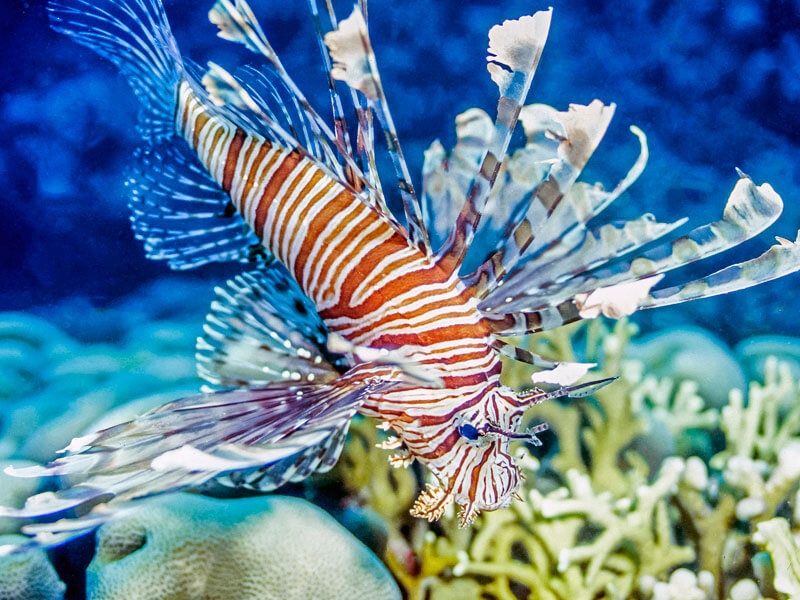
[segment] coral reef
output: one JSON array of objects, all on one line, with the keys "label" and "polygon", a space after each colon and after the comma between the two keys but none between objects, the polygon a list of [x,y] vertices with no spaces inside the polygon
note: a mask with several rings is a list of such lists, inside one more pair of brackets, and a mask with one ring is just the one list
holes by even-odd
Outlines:
[{"label": "coral reef", "polygon": [[[3,472],[6,467],[11,466],[19,468],[38,464],[32,461],[24,460],[0,460],[0,506],[21,507],[26,499],[37,491],[41,483],[40,478],[30,478],[26,479],[13,477]],[[2,517],[0,521],[0,534],[17,533],[22,523],[17,519]]]},{"label": "coral reef", "polygon": [[[765,336],[742,341],[734,351],[702,330],[681,328],[637,339],[633,324],[596,322],[530,337],[525,343],[534,352],[558,359],[597,362],[596,376],[619,375],[621,379],[589,398],[545,403],[530,410],[531,423],[546,421],[554,432],[541,435],[545,445],[534,458],[527,447],[517,448],[526,476],[521,496],[509,509],[483,514],[471,529],[461,529],[452,513],[434,525],[409,516],[408,511],[425,478],[421,470],[388,461],[387,436],[374,420],[356,418],[340,461],[332,471],[314,476],[306,486],[306,496],[329,508],[382,558],[409,600],[593,600],[597,599],[678,600],[784,600],[800,594],[800,390],[796,370],[797,338]],[[2,397],[0,456],[3,464],[41,458],[87,428],[109,426],[200,385],[190,362],[203,304],[169,303],[169,284],[157,284],[118,304],[114,319],[93,323],[68,323],[69,334],[44,320],[23,313],[0,313],[0,378]],[[274,538],[313,541],[302,553],[324,548],[319,531],[335,530],[367,562],[346,561],[350,569],[364,568],[390,598],[398,596],[374,555],[305,503],[273,497],[219,501],[184,495],[150,504],[103,528],[88,578],[92,598],[138,597],[160,597],[142,576],[166,556],[162,591],[192,581],[213,595],[213,578],[244,582],[259,571],[267,581],[278,563],[268,555],[218,566],[216,548],[242,536],[263,536],[251,547],[274,549]],[[272,502],[303,506],[302,527],[321,521],[326,525],[283,535],[265,533],[275,522],[288,523],[290,518],[270,519]],[[0,477],[0,504],[19,505],[41,482]],[[310,585],[319,584],[323,558],[304,565],[281,562],[283,571]],[[503,370],[507,385],[529,387],[530,372],[524,364],[508,362]],[[43,554],[36,559],[43,582],[54,571]],[[715,386],[703,386],[697,363],[717,376]],[[8,520],[0,523],[3,532],[16,532],[21,523]],[[60,598],[64,587],[54,574],[49,580]],[[181,564],[179,546],[194,556]],[[352,574],[334,581],[365,580]]]},{"label": "coral reef", "polygon": [[332,600],[400,600],[400,593],[387,570],[371,552],[322,510],[300,499],[275,496],[222,501],[188,494],[182,494],[158,499],[103,526],[98,533],[97,552],[87,571],[88,597],[94,600],[183,600],[198,599],[305,600],[309,598],[328,598]]},{"label": "coral reef", "polygon": [[746,381],[744,371],[733,352],[728,349],[724,342],[706,330],[696,327],[675,327],[633,340],[628,346],[626,354],[642,362],[646,373],[657,378],[669,377],[674,380],[685,380],[694,381],[698,387],[697,392],[709,406],[719,408],[727,402],[729,390],[737,388],[743,389]]},{"label": "coral reef", "polygon": [[[637,327],[620,321],[611,329],[599,322],[529,338],[529,349],[562,360],[591,360],[599,363],[600,376],[621,373],[620,381],[596,392],[594,398],[545,403],[530,410],[532,422],[546,421],[556,434],[545,439],[546,452],[539,460],[520,447],[519,453],[527,475],[520,500],[508,510],[483,514],[471,530],[459,529],[452,515],[435,526],[401,520],[391,530],[387,562],[411,599],[581,600],[642,598],[647,599],[749,600],[793,598],[800,586],[800,547],[794,536],[800,528],[797,492],[800,472],[800,389],[788,365],[767,358],[763,382],[751,381],[746,394],[733,388],[724,406],[713,408],[696,383],[676,369],[675,378],[653,375],[639,358],[652,359],[653,353],[625,352]],[[505,373],[509,384],[527,387],[526,367],[509,363]],[[403,505],[403,494],[385,488],[380,503],[394,492],[396,505]],[[374,468],[377,479],[383,479],[379,460],[360,458]],[[729,364],[732,353],[720,345],[720,364]],[[375,498],[367,493],[360,498],[370,506]]]},{"label": "coral reef", "polygon": [[[58,577],[43,550],[37,549],[31,549],[19,554],[0,557],[0,600],[60,600],[64,599],[65,585]],[[21,536],[11,535],[0,536],[0,545],[18,543],[25,540]]]}]

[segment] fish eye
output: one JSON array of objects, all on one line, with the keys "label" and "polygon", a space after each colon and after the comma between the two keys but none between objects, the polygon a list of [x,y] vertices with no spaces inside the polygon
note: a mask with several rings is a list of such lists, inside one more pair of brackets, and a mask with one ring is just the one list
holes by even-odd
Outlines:
[{"label": "fish eye", "polygon": [[472,441],[478,440],[480,433],[477,428],[470,424],[466,423],[456,427],[460,435],[465,438]]}]

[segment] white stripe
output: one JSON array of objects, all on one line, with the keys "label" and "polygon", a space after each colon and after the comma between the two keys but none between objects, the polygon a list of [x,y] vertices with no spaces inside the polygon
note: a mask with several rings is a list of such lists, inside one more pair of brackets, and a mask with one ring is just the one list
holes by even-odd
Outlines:
[{"label": "white stripe", "polygon": [[308,230],[308,226],[316,211],[309,210],[301,223],[297,224],[301,214],[313,203],[318,203],[321,210],[337,193],[337,186],[333,186],[326,194],[322,194],[325,187],[331,184],[332,180],[324,175],[313,188],[302,199],[295,209],[289,216],[284,228],[285,234],[282,247],[287,267],[293,271],[296,263],[296,259],[303,245]]},{"label": "white stripe", "polygon": [[255,230],[257,210],[261,201],[264,191],[269,183],[271,178],[285,159],[286,153],[273,144],[262,161],[258,165],[254,179],[255,183],[247,197],[247,204],[245,217],[250,225]]},{"label": "white stripe", "polygon": [[[270,202],[264,223],[262,234],[262,243],[271,250],[277,256],[277,235],[272,235],[273,233],[273,224],[279,211],[283,209],[284,198],[290,186],[295,182],[302,172],[304,167],[308,164],[308,159],[302,158],[291,170],[286,176]],[[277,234],[277,228],[274,232]]]},{"label": "white stripe", "polygon": [[[416,248],[409,246],[391,254],[383,259],[375,266],[373,270],[359,285],[354,291],[349,302],[351,307],[356,307],[363,303],[376,289],[399,277],[406,275],[417,268],[421,261],[412,261],[392,269],[388,275],[384,275],[382,272],[396,263],[419,254]],[[374,285],[374,289],[370,288]]]},{"label": "white stripe", "polygon": [[228,155],[235,130],[236,129],[226,124],[222,135],[217,143],[216,160],[214,167],[215,178],[221,187],[224,180],[224,173]]},{"label": "white stripe", "polygon": [[[333,295],[319,303],[319,308],[323,310],[339,302],[341,295],[341,289],[349,274],[358,266],[363,258],[393,236],[394,232],[381,220],[375,220],[373,224],[360,231],[335,260],[332,264],[320,289],[324,290],[329,289],[333,290]],[[349,230],[343,230],[336,241],[337,246],[348,237]],[[381,229],[385,230],[379,233],[378,237],[363,244],[364,238]],[[355,255],[351,255],[352,251],[363,243],[362,247]]]},{"label": "white stripe", "polygon": [[[336,216],[330,221],[319,235],[307,260],[304,267],[303,278],[303,287],[307,294],[311,296],[310,292],[312,283],[315,287],[321,271],[327,259],[334,250],[333,245],[327,241],[327,236],[333,233],[343,221],[358,211],[354,217],[353,222],[358,223],[366,217],[367,213],[363,205],[354,202],[343,212]],[[322,249],[322,254],[318,259],[317,256]]]},{"label": "white stripe", "polygon": [[209,166],[210,162],[210,158],[208,155],[208,148],[206,147],[210,134],[220,126],[212,119],[207,117],[207,119],[200,129],[196,151],[205,167],[210,172]]},{"label": "white stripe", "polygon": [[[254,190],[258,189],[260,182],[254,179],[254,183],[250,188],[250,192],[245,198],[244,194],[249,177],[258,155],[264,144],[262,141],[255,141],[253,144],[253,150],[247,158],[247,164],[241,168],[241,176],[240,187],[235,194],[238,199],[238,203],[241,208],[241,214],[246,217],[248,212],[247,207],[247,202]],[[277,152],[277,148],[271,147],[264,156],[264,161],[267,161],[273,154]],[[258,164],[263,166],[263,162]]]},{"label": "white stripe", "polygon": [[[365,314],[356,319],[345,317],[326,320],[326,324],[330,327],[334,327],[339,332],[358,329],[381,321],[389,315],[394,315],[399,310],[409,313],[419,311],[427,305],[450,300],[457,298],[463,292],[463,286],[457,286],[452,290],[441,292],[443,284],[436,283],[417,286],[407,292],[394,297],[385,302],[374,311]],[[477,301],[470,299],[465,305],[477,305]],[[346,324],[351,325],[349,329],[342,326]]]},{"label": "white stripe", "polygon": [[283,262],[288,266],[287,260],[290,247],[290,241],[292,230],[288,228],[288,224],[297,214],[300,207],[306,204],[306,199],[312,196],[321,189],[320,182],[318,182],[300,198],[300,194],[302,194],[313,178],[320,171],[308,162],[309,166],[302,178],[298,181],[291,195],[282,202],[282,210],[277,216],[275,222],[275,227],[276,243],[280,241],[280,254],[278,254]]},{"label": "white stripe", "polygon": [[[286,226],[289,235],[288,239],[291,244],[287,258],[287,265],[293,270],[308,235],[308,228],[315,214],[335,198],[344,188],[338,184],[333,185],[325,194],[319,195],[326,186],[330,184],[332,180],[327,177],[321,177],[319,186],[315,186],[311,192],[300,204],[295,212],[289,217],[289,221]],[[313,202],[314,208],[308,210],[306,217],[298,226],[297,222],[303,212]],[[296,227],[297,231],[292,235]]]},{"label": "white stripe", "polygon": [[[237,205],[241,206],[240,188],[246,180],[245,176],[245,169],[243,164],[249,148],[259,143],[254,137],[247,135],[243,143],[237,159],[231,184],[230,193],[231,197]],[[257,149],[254,148],[251,156],[248,157],[248,161],[252,160],[254,155],[257,153]]]}]

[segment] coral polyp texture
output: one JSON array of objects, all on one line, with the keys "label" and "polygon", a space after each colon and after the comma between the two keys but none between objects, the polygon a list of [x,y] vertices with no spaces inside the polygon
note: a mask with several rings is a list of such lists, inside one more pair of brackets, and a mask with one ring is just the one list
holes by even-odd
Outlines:
[{"label": "coral polyp texture", "polygon": [[[18,554],[0,557],[0,600],[63,600],[66,586],[59,578],[55,570],[48,560],[46,553],[40,549],[31,549]],[[0,544],[18,544],[25,541],[22,536],[14,535],[0,535]]]},{"label": "coral polyp texture", "polygon": [[[653,599],[744,600],[793,598],[799,588],[800,551],[795,536],[800,530],[797,489],[800,478],[800,388],[788,365],[773,357],[766,361],[764,381],[751,381],[747,390],[732,389],[723,407],[709,407],[692,380],[651,375],[637,352],[625,355],[636,326],[621,321],[611,329],[598,322],[578,330],[530,337],[527,346],[559,360],[596,360],[603,370],[623,373],[616,386],[597,391],[591,399],[539,405],[530,417],[548,422],[556,434],[547,453],[537,460],[521,447],[519,457],[526,476],[521,494],[508,511],[483,515],[470,532],[458,529],[452,516],[445,518],[441,527],[417,527],[410,536],[389,540],[388,563],[411,599],[512,599],[575,600],[644,598]],[[520,369],[507,373],[510,384],[527,386],[528,378]],[[675,356],[676,348],[671,346],[666,358]]]},{"label": "coral polyp texture", "polygon": [[96,554],[87,571],[88,596],[95,600],[167,600],[182,599],[225,600],[233,598],[255,600],[306,600],[312,598],[326,598],[332,600],[400,600],[399,590],[383,564],[360,542],[322,510],[300,499],[275,496],[224,501],[184,494],[157,500],[102,527],[98,533]]}]

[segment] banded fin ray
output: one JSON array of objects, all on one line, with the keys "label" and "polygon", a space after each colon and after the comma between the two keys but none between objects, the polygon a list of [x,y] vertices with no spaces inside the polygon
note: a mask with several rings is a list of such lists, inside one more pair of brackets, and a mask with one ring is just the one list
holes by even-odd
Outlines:
[{"label": "banded fin ray", "polygon": [[709,275],[682,285],[653,290],[650,296],[640,302],[640,308],[650,308],[669,305],[691,300],[710,297],[743,289],[769,281],[800,270],[800,231],[794,242],[778,237],[778,243],[756,258],[729,266]]},{"label": "banded fin ray", "polygon": [[[357,130],[356,134],[357,148],[353,155],[355,161],[362,171],[367,183],[367,190],[375,205],[385,206],[384,197],[376,163],[374,147],[374,133],[371,116],[355,89],[349,88],[352,105],[356,115],[357,123]],[[341,100],[336,89],[331,58],[325,42],[320,15],[316,0],[308,0],[315,26],[315,33],[328,83],[332,103],[334,120],[337,138],[341,135],[344,142],[345,151],[349,153],[353,152],[353,145],[349,138]],[[327,0],[326,5],[329,20],[332,30],[336,30],[338,26],[338,21],[331,2]],[[366,21],[366,3],[362,2],[363,12]],[[367,170],[363,171],[364,160],[367,164]],[[347,173],[352,177],[356,174]]]},{"label": "banded fin ray", "polygon": [[139,130],[146,139],[159,139],[171,136],[175,130],[173,123],[176,87],[180,78],[182,63],[161,2],[153,0],[120,3],[110,0],[50,0],[47,5],[51,26],[55,31],[66,34],[76,42],[89,48],[112,63],[119,69],[142,104],[139,120]]},{"label": "banded fin ray", "polygon": [[627,260],[621,260],[552,285],[540,286],[540,282],[527,276],[535,267],[535,260],[509,275],[502,287],[491,294],[481,303],[481,310],[488,308],[498,312],[534,311],[563,302],[579,294],[664,273],[690,263],[722,252],[760,233],[775,221],[782,211],[782,200],[769,184],[756,185],[749,177],[741,174],[726,204],[721,220],[697,228],[685,235],[661,244]]},{"label": "banded fin ray", "polygon": [[86,479],[59,492],[48,492],[32,496],[21,509],[0,508],[1,516],[44,517],[90,503],[96,503],[85,517],[32,526],[27,529],[36,545],[51,546],[81,535],[141,498],[197,486],[231,470],[246,468],[255,469],[267,464],[279,466],[269,475],[275,484],[310,473],[309,468],[329,464],[341,447],[341,440],[353,415],[369,394],[380,392],[394,385],[374,377],[352,373],[330,382],[309,384],[274,382],[266,389],[230,391],[195,395],[163,405],[135,419],[92,434],[71,445],[73,452],[44,466],[8,470],[14,475],[25,477],[83,475]]},{"label": "banded fin ray", "polygon": [[[424,223],[431,239],[432,247],[438,251],[449,235],[462,207],[473,178],[494,135],[494,125],[490,116],[482,109],[472,108],[457,116],[455,122],[457,142],[448,153],[437,139],[425,152],[423,166],[422,206]],[[508,163],[516,158],[516,154],[505,161],[498,176],[498,182],[493,188],[486,205],[479,227],[479,237],[483,238],[483,234],[500,220],[504,226],[509,208],[519,202],[528,190],[527,181],[518,186],[517,178],[507,173],[511,170]],[[516,193],[516,187],[522,187],[521,193]]]},{"label": "banded fin ray", "polygon": [[[547,164],[546,175],[528,192],[529,206],[518,218],[509,220],[494,252],[472,273],[463,278],[466,284],[475,287],[478,296],[485,296],[507,277],[524,257],[534,255],[539,248],[545,248],[565,239],[568,231],[582,228],[583,224],[603,208],[602,206],[588,206],[573,202],[582,198],[568,194],[604,135],[616,108],[596,100],[586,106],[571,104],[568,111],[545,110],[543,115],[531,116],[528,110],[520,114],[525,118],[523,124],[530,139],[527,145],[543,154],[540,161]],[[540,149],[544,144],[535,140],[543,121],[554,128],[546,130],[547,137],[558,140],[551,158]],[[524,168],[529,160],[523,154]],[[613,199],[607,197],[606,205]]]},{"label": "banded fin ray", "polygon": [[211,383],[223,387],[262,387],[273,381],[290,379],[294,380],[321,381],[334,378],[346,368],[343,357],[331,354],[326,347],[328,332],[314,306],[283,267],[273,263],[264,270],[245,273],[229,280],[225,286],[216,288],[216,296],[203,328],[205,334],[198,339],[196,359],[200,376]]},{"label": "banded fin ray", "polygon": [[[316,0],[307,0],[314,24],[315,35],[327,81],[334,123],[334,130],[337,138],[341,138],[346,153],[353,156],[358,163],[360,155],[353,153],[353,145],[348,131],[341,99],[336,88],[335,80],[332,75],[332,63],[324,41],[324,35],[318,6]],[[329,14],[332,25],[336,28],[336,20],[332,5],[328,2]],[[353,93],[354,106],[359,105]],[[359,168],[363,166],[359,163]]]},{"label": "banded fin ray", "polygon": [[491,141],[469,186],[469,190],[454,227],[444,244],[437,253],[437,260],[455,272],[459,269],[477,229],[484,209],[511,141],[511,137],[523,104],[529,90],[548,35],[552,10],[548,9],[516,20],[508,20],[492,28],[489,33],[489,51],[487,68],[501,95]]},{"label": "banded fin ray", "polygon": [[189,269],[209,263],[226,261],[249,262],[269,259],[269,254],[231,204],[228,196],[208,174],[187,146],[171,139],[137,149],[133,165],[129,169],[127,184],[130,189],[129,207],[132,213],[131,220],[135,237],[144,243],[147,258],[167,261],[170,267],[177,270]]},{"label": "banded fin ray", "polygon": [[544,331],[585,319],[595,318],[601,314],[607,317],[617,319],[632,314],[641,307],[641,303],[647,298],[652,288],[662,279],[664,275],[656,275],[644,278],[631,280],[605,287],[598,287],[587,293],[577,294],[573,297],[558,304],[552,304],[532,311],[505,313],[485,313],[490,328],[494,334],[503,336],[522,335]]},{"label": "banded fin ray", "polygon": [[487,322],[495,335],[507,336],[529,334],[551,329],[587,318],[593,318],[601,314],[615,319],[622,315],[615,312],[618,306],[598,304],[590,306],[592,296],[618,287],[626,305],[624,314],[630,314],[635,310],[659,307],[736,291],[776,279],[800,270],[800,231],[794,242],[778,237],[778,242],[758,257],[726,267],[707,276],[682,284],[666,288],[650,289],[662,276],[630,280],[605,287],[596,288],[592,293],[581,293],[557,305],[547,306],[532,311],[504,313],[486,313]]},{"label": "banded fin ray", "polygon": [[631,125],[630,130],[637,137],[640,147],[639,155],[622,180],[612,190],[605,190],[601,184],[591,184],[576,180],[579,173],[575,173],[571,183],[563,198],[545,223],[537,227],[532,241],[521,258],[523,262],[529,257],[537,257],[537,262],[545,262],[560,258],[572,252],[573,248],[572,243],[575,239],[581,239],[587,224],[601,213],[627,190],[639,177],[644,170],[649,157],[649,151],[645,134],[637,127]]},{"label": "banded fin ray", "polygon": [[581,320],[578,308],[572,298],[557,304],[544,307],[538,310],[500,313],[485,311],[484,316],[489,327],[493,334],[499,336],[519,336],[554,329],[561,326]]},{"label": "banded fin ray", "polygon": [[[423,224],[420,204],[416,194],[380,78],[375,57],[362,11],[356,5],[350,16],[338,23],[338,27],[325,36],[324,41],[328,48],[333,62],[331,76],[335,79],[343,81],[352,89],[357,90],[366,98],[368,107],[377,117],[386,137],[387,148],[395,170],[402,199],[406,221],[412,243],[425,253],[430,255],[430,245],[427,232]],[[367,152],[372,165],[373,146],[370,142]]]},{"label": "banded fin ray", "polygon": [[686,222],[686,218],[670,223],[659,223],[650,213],[637,218],[619,223],[609,223],[589,231],[577,228],[565,236],[579,238],[580,242],[565,241],[559,244],[563,251],[549,253],[533,261],[526,268],[526,278],[540,282],[540,286],[544,288],[553,283],[558,283],[616,260],[668,235]]},{"label": "banded fin ray", "polygon": [[364,175],[354,158],[348,152],[343,140],[336,135],[319,115],[285,69],[279,57],[272,47],[249,6],[245,0],[217,0],[209,14],[209,20],[219,27],[218,35],[224,39],[245,45],[250,50],[266,58],[274,72],[285,85],[288,91],[295,97],[303,112],[307,115],[309,127],[323,149],[330,164],[336,163],[335,156],[329,148],[330,143],[339,151],[339,155],[344,162],[344,172],[336,177],[351,187],[356,196],[380,213],[387,219],[395,230],[405,235],[405,231],[399,224],[387,207],[381,194],[372,189],[367,193],[363,193],[358,187],[357,182],[361,182],[366,186],[374,185],[370,179]]},{"label": "banded fin ray", "polygon": [[[317,134],[309,135],[309,127],[313,130],[314,125],[302,115],[293,119],[286,109],[287,102],[290,106],[297,101],[295,96],[285,94],[277,85],[285,88],[285,82],[268,80],[266,75],[254,70],[240,69],[238,78],[234,76],[218,64],[209,61],[208,68],[203,73],[188,80],[195,94],[214,106],[216,113],[245,129],[254,132],[287,148],[301,152],[315,162],[317,166],[334,178],[344,180],[344,175],[341,166],[336,159],[335,154],[326,140]],[[250,84],[244,84],[240,80],[244,74]]]}]

